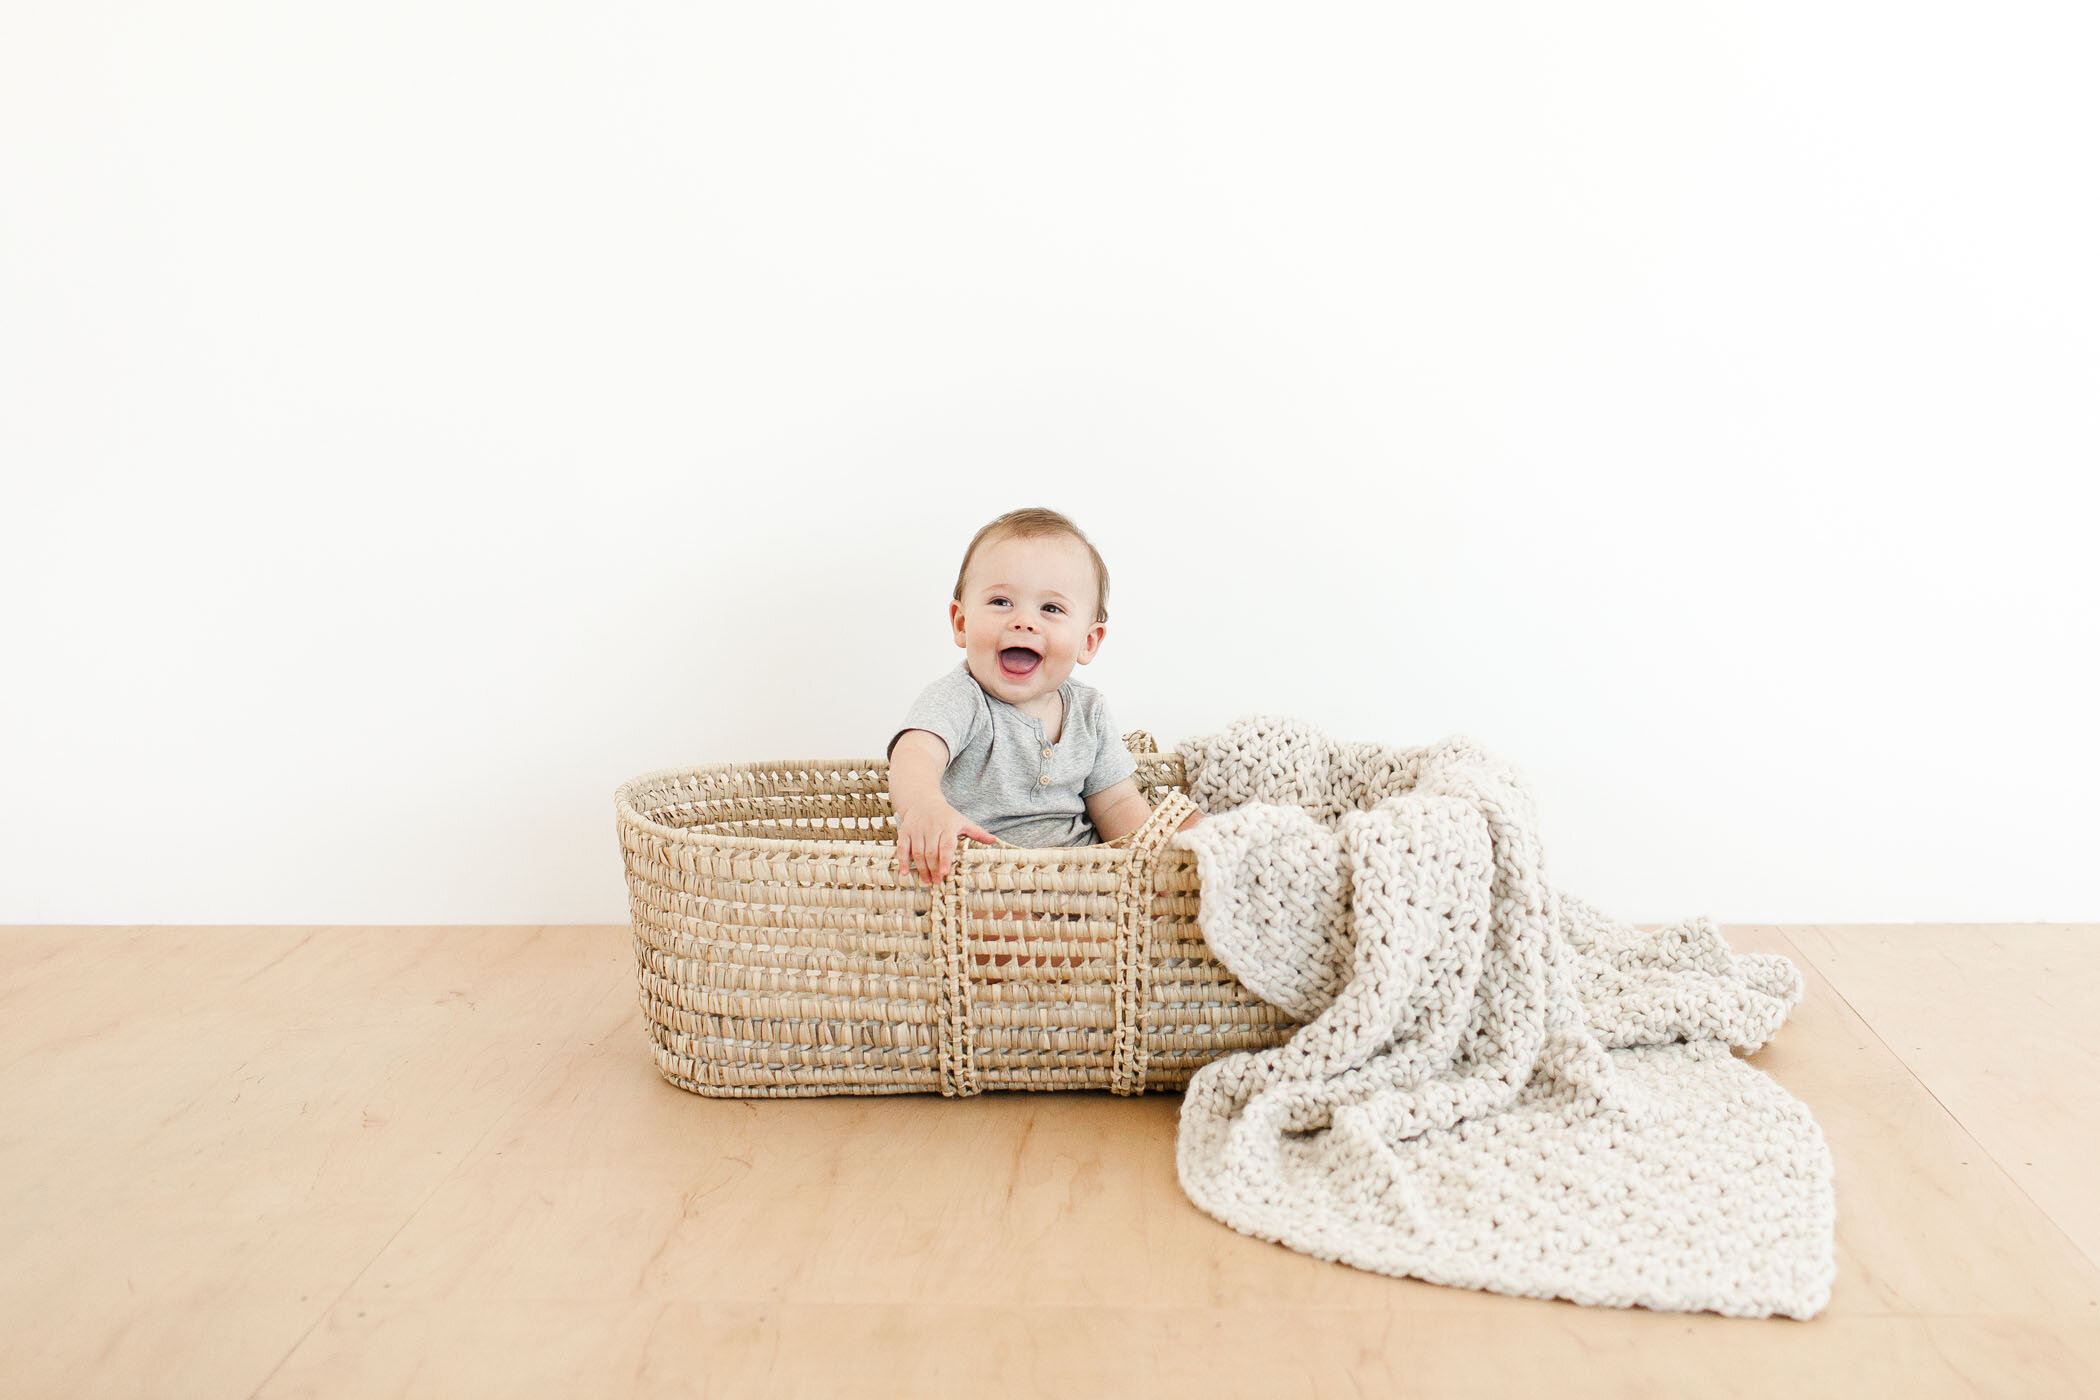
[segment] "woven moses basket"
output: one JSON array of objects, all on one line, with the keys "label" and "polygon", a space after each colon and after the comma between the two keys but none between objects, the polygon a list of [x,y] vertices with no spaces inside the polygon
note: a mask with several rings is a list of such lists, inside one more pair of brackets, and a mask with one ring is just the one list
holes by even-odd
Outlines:
[{"label": "woven moses basket", "polygon": [[1142,829],[1108,845],[1036,849],[966,843],[937,887],[897,873],[887,762],[875,760],[722,764],[655,772],[623,784],[615,800],[631,905],[639,991],[660,1072],[675,1085],[708,1096],[755,1097],[936,1092],[955,1097],[996,1089],[1107,1089],[1120,1095],[1185,1088],[1195,1069],[1228,1052],[1282,1044],[1298,1024],[1239,984],[1208,951],[1197,922],[1199,884],[1193,854],[1164,848],[1189,811],[1181,756],[1160,754],[1147,734],[1125,736],[1156,814]]}]

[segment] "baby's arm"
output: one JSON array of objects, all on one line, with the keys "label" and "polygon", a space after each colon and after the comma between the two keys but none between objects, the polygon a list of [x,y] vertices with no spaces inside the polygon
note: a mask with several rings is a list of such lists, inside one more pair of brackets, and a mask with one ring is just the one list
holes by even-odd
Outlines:
[{"label": "baby's arm", "polygon": [[[1085,799],[1088,814],[1104,843],[1112,842],[1138,829],[1151,817],[1153,810],[1133,777],[1129,777]],[[1184,830],[1203,819],[1204,815],[1199,809],[1181,823],[1177,830]]]},{"label": "baby's arm", "polygon": [[939,785],[949,759],[947,743],[928,730],[912,729],[897,737],[889,759],[890,794],[897,821],[898,841],[896,868],[901,876],[915,871],[932,884],[946,878],[959,836],[966,835],[985,844],[996,844],[996,839],[980,827],[968,821],[945,800]]}]

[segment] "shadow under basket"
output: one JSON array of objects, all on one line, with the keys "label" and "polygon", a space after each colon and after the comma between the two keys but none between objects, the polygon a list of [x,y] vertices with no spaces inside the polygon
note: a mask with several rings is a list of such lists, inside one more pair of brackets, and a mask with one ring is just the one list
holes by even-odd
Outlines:
[{"label": "shadow under basket", "polygon": [[621,786],[615,799],[630,900],[640,997],[660,1072],[678,1087],[713,1097],[767,1097],[936,1092],[956,1097],[991,1090],[1107,1089],[1121,1095],[1184,1088],[1195,1069],[1227,1053],[1282,1044],[1298,1024],[1242,986],[1211,954],[1198,928],[1199,887],[1195,856],[1165,846],[1189,812],[1182,761],[1140,732],[1125,736],[1155,815],[1142,829],[1108,845],[1033,849],[963,843],[946,879],[933,887],[895,871],[895,824],[884,760],[841,760],[721,764],[648,773]]}]

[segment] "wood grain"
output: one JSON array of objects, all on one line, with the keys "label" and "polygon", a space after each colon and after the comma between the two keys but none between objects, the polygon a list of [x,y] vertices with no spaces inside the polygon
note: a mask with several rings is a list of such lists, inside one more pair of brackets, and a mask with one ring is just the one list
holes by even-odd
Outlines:
[{"label": "wood grain", "polygon": [[[1837,1160],[1839,1276],[1828,1311],[1807,1324],[1599,1309],[1428,1286],[1330,1264],[1232,1232],[1190,1205],[1173,1173],[1177,1097],[1069,1093],[745,1101],[699,1099],[661,1081],[649,1061],[624,929],[0,929],[0,1340],[9,1394],[545,1395],[1354,1394],[1743,1394],[2079,1395],[2100,1392],[2100,1271],[2067,1231],[2084,1217],[2012,1166],[2089,1146],[2090,1082],[2025,1084],[1991,1114],[1963,1108],[1963,1075],[1990,1084],[1970,1049],[2016,1078],[2021,1037],[2063,1036],[2090,1058],[2094,1023],[2037,1025],[2015,989],[2024,957],[2056,970],[2059,985],[2100,977],[2092,931],[2045,945],[2003,926],[1972,931],[1731,928],[1737,948],[1793,954],[1806,972],[1805,1003],[1755,1062],[1814,1110]],[[1909,1049],[1913,1022],[1930,1023],[1950,1049],[1938,1061]],[[2005,994],[1962,996],[1988,965],[2004,969]]]},{"label": "wood grain", "polygon": [[1819,926],[1793,932],[1799,951],[2004,1171],[2095,1264],[2100,1264],[2100,1193],[2094,1186],[2100,1143],[2100,957],[2100,928],[2067,925]]}]

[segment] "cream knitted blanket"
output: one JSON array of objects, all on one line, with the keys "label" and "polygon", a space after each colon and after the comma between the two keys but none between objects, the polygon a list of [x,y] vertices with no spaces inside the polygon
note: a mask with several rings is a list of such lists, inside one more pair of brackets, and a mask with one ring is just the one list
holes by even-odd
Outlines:
[{"label": "cream knitted blanket", "polygon": [[1202,933],[1220,961],[1253,991],[1306,1023],[1285,1046],[1217,1059],[1193,1076],[1181,1111],[1176,1160],[1181,1184],[1196,1206],[1240,1232],[1371,1271],[1516,1295],[1668,1310],[1808,1318],[1825,1306],[1834,1274],[1832,1161],[1808,1109],[1729,1049],[1756,1050],[1801,997],[1800,973],[1781,955],[1736,955],[1703,916],[1645,934],[1548,885],[1531,798],[1512,769],[1460,736],[1415,750],[1333,741],[1303,722],[1257,716],[1182,745],[1191,795],[1211,816],[1175,839],[1199,860]]}]

